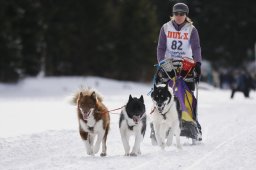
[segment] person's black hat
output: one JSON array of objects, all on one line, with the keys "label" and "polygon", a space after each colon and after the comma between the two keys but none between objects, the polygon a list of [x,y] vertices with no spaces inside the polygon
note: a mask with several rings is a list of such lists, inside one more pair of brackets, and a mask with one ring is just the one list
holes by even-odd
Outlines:
[{"label": "person's black hat", "polygon": [[173,7],[173,13],[178,12],[183,12],[187,14],[189,13],[189,9],[187,5],[183,3],[176,3]]}]

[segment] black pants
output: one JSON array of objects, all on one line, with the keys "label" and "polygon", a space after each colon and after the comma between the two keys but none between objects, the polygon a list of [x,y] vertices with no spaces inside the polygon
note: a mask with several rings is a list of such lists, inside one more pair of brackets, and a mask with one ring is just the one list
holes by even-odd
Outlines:
[{"label": "black pants", "polygon": [[193,82],[186,82],[185,80],[185,82],[187,86],[191,92],[194,92],[195,88],[195,83]]},{"label": "black pants", "polygon": [[[194,115],[194,120],[196,120],[196,123],[199,131],[202,135],[201,129],[201,126],[199,122],[198,121],[198,112],[195,108],[193,115]],[[185,82],[187,86],[192,93],[194,93],[195,87],[195,82]]]},{"label": "black pants", "polygon": [[251,91],[247,88],[243,90],[237,88],[233,88],[235,89],[232,89],[231,95],[231,99],[232,97],[233,99],[235,92],[239,91],[243,92],[245,97],[248,98],[249,98],[249,91]]}]

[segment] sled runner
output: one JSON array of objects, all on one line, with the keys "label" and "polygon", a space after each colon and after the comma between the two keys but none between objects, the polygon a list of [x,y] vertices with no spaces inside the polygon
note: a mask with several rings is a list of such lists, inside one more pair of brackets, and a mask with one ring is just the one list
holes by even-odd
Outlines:
[{"label": "sled runner", "polygon": [[180,104],[181,116],[180,114],[181,122],[181,136],[185,136],[194,140],[201,140],[200,125],[197,120],[197,100],[193,93],[187,85],[188,84],[194,85],[194,73],[193,71],[195,64],[193,60],[189,58],[180,58],[176,59],[166,59],[160,62],[157,66],[157,70],[156,74],[154,78],[154,84],[168,84],[173,91],[173,93],[178,100]]}]

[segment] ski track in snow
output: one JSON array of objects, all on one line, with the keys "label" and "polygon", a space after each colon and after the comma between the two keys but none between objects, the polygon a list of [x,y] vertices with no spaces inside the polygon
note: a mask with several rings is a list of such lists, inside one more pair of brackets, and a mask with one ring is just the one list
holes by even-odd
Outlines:
[{"label": "ski track in snow", "polygon": [[[234,142],[239,140],[239,136],[240,137],[247,132],[250,132],[246,134],[249,135],[247,134],[252,135],[256,132],[256,126],[254,126],[248,129],[244,130],[238,134],[233,136],[233,137],[230,138],[216,146],[214,149],[203,156],[198,160],[190,166],[187,168],[186,169],[186,170],[199,169],[195,167],[199,166],[204,160],[206,160],[207,159],[217,152],[221,152],[222,151],[218,151],[223,147],[225,147],[225,145],[231,145],[230,143]],[[253,130],[255,131],[250,131]]]},{"label": "ski track in snow", "polygon": [[[143,93],[148,113],[150,112],[151,105],[151,101],[150,97],[146,95],[150,89],[149,85],[140,84],[128,82],[121,82],[97,78],[49,78],[36,80],[30,79],[24,82],[19,86],[12,86],[0,85],[0,129],[0,169],[7,170],[53,170],[67,170],[71,169],[82,170],[90,170],[101,169],[114,170],[125,169],[138,170],[142,169],[153,170],[161,169],[176,170],[209,170],[222,169],[220,170],[238,169],[255,170],[256,155],[256,128],[255,124],[256,116],[255,108],[256,100],[256,92],[251,92],[251,99],[244,99],[242,94],[237,93],[234,100],[229,99],[230,91],[221,90],[210,88],[199,91],[199,122],[201,123],[203,131],[203,140],[201,144],[195,145],[191,145],[191,140],[182,137],[183,148],[180,150],[176,148],[175,137],[171,147],[167,147],[164,151],[156,146],[152,146],[149,138],[150,128],[148,125],[144,139],[141,145],[142,156],[134,157],[128,157],[124,156],[124,151],[121,140],[118,127],[118,122],[119,116],[116,114],[111,114],[111,123],[110,130],[107,142],[107,157],[100,157],[99,153],[94,156],[90,156],[86,155],[85,147],[78,133],[78,124],[75,111],[75,107],[70,105],[65,97],[77,88],[78,84],[86,84],[93,87],[97,85],[97,89],[104,95],[104,100],[109,109],[117,108],[125,104],[128,99],[129,94],[137,96]],[[45,87],[53,87],[49,91],[45,91]],[[133,143],[132,137],[129,143]]]}]

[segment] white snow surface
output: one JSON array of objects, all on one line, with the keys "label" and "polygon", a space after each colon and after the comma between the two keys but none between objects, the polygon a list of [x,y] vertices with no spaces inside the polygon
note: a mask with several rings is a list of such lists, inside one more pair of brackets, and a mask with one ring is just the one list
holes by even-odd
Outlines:
[{"label": "white snow surface", "polygon": [[[136,97],[144,96],[147,114],[151,111],[152,100],[147,95],[151,88],[151,84],[146,84],[124,81],[118,81],[109,79],[94,77],[52,77],[44,78],[40,78],[27,78],[17,84],[0,84],[0,170],[16,169],[35,170],[94,170],[98,169],[107,170],[123,170],[130,169],[134,170],[138,169],[155,170],[187,170],[191,169],[200,170],[254,170],[256,161],[256,92],[252,91],[249,99],[245,99],[242,93],[237,92],[233,100],[230,99],[231,91],[217,89],[200,82],[199,95],[199,121],[201,124],[203,132],[203,141],[199,144],[193,146],[191,140],[182,137],[182,151],[176,148],[175,139],[173,145],[163,150],[156,146],[152,146],[149,137],[150,129],[149,124],[150,120],[148,119],[147,125],[147,130],[141,146],[142,155],[135,157],[130,157],[124,156],[124,152],[118,127],[119,116],[120,110],[111,113],[111,122],[109,135],[107,141],[107,157],[100,157],[99,153],[94,156],[87,156],[85,146],[79,135],[77,115],[75,106],[70,104],[70,100],[73,93],[78,90],[81,86],[94,88],[103,95],[105,104],[110,110],[118,108],[124,105],[127,101],[130,94]],[[132,144],[134,139],[131,138],[130,143]]]}]

